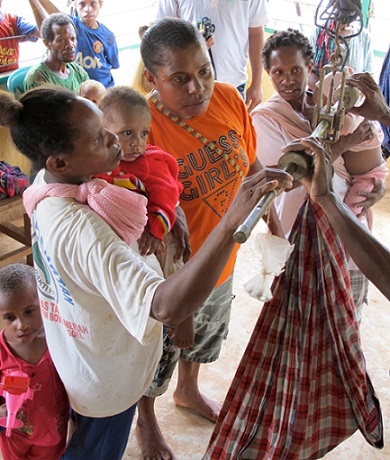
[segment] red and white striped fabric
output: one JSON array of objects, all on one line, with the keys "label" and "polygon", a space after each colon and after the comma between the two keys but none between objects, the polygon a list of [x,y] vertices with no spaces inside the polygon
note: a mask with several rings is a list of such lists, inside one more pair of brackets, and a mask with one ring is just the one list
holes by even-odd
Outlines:
[{"label": "red and white striped fabric", "polygon": [[321,208],[307,200],[301,209],[290,238],[295,247],[284,271],[274,283],[272,300],[264,305],[258,321],[228,393],[203,460],[245,459],[270,460],[318,459],[324,455],[359,429],[368,442],[378,448],[383,447],[383,427],[380,407],[367,373],[354,316],[354,306],[344,251],[339,239],[333,232]]}]

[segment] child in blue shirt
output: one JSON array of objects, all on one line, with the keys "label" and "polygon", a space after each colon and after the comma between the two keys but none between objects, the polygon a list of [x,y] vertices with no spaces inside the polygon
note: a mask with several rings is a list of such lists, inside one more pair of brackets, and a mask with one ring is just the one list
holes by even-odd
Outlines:
[{"label": "child in blue shirt", "polygon": [[[85,69],[91,79],[99,81],[107,88],[114,86],[114,79],[111,70],[119,68],[119,54],[115,36],[107,27],[97,20],[103,0],[75,0],[75,8],[77,12],[76,16],[71,15],[77,34],[77,45],[75,62]],[[33,11],[39,27],[45,18],[45,14],[59,13],[59,9],[49,0],[29,0],[37,9]]]}]

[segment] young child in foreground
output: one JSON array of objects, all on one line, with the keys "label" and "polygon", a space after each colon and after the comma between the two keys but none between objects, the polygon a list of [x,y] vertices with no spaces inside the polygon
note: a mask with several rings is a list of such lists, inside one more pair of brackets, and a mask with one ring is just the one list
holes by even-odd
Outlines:
[{"label": "young child in foreground", "polygon": [[[7,437],[4,429],[0,434],[0,444],[3,460],[39,459],[44,460],[55,460],[61,457],[65,449],[69,408],[68,399],[63,385],[55,369],[47,348],[40,310],[34,268],[24,264],[13,264],[0,269],[0,315],[4,326],[0,335],[0,373],[2,378],[13,371],[24,371],[30,378],[29,387],[34,390],[33,398],[25,400],[16,417],[24,423],[20,429],[12,429],[11,437]],[[6,407],[4,403],[0,409],[0,417],[6,417]]]},{"label": "young child in foreground", "polygon": [[[148,199],[147,209],[148,213],[148,220],[144,231],[138,242],[138,248],[141,256],[155,254],[159,261],[165,278],[167,278],[179,268],[181,262],[175,260],[176,247],[174,237],[170,231],[175,223],[176,217],[175,210],[179,202],[179,196],[182,190],[182,186],[178,179],[178,166],[176,160],[169,154],[163,151],[157,146],[146,144],[151,124],[151,114],[145,97],[130,87],[124,86],[117,86],[108,90],[99,105],[103,113],[106,127],[118,136],[121,147],[124,153],[124,157],[119,166],[112,172],[95,176],[106,180],[111,183],[145,195]],[[191,315],[174,330],[174,344],[179,348],[187,348],[193,345],[193,320]]]},{"label": "young child in foreground", "polygon": [[98,81],[89,79],[91,80],[87,80],[80,85],[79,92],[80,96],[85,98],[98,105],[104,96],[106,91],[106,89],[103,84]]}]

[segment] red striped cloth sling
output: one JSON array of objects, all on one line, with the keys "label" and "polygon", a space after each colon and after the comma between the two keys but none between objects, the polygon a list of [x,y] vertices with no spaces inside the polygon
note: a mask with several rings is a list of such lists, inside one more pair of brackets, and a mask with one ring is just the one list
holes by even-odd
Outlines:
[{"label": "red striped cloth sling", "polygon": [[333,232],[321,208],[307,200],[301,209],[290,238],[295,248],[287,263],[285,272],[276,279],[273,286],[273,299],[264,305],[253,333],[227,395],[204,459],[233,460],[243,459],[274,460],[315,459],[320,458],[359,429],[369,443],[378,448],[383,447],[383,427],[380,407],[367,373],[354,316],[354,306],[344,251],[339,239]]}]

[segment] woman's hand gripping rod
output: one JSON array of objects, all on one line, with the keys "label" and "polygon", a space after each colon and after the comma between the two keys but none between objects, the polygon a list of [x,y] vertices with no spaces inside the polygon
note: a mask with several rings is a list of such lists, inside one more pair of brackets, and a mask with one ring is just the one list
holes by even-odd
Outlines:
[{"label": "woman's hand gripping rod", "polygon": [[[279,193],[282,188],[279,187],[264,194],[245,220],[237,229],[233,236],[233,237],[236,242],[241,244],[246,242],[255,226],[263,215],[272,201]],[[278,163],[278,168],[287,172],[293,176],[294,180],[298,180],[305,176],[312,168],[312,157],[303,151],[298,151],[296,152],[288,152],[281,156]]]}]

